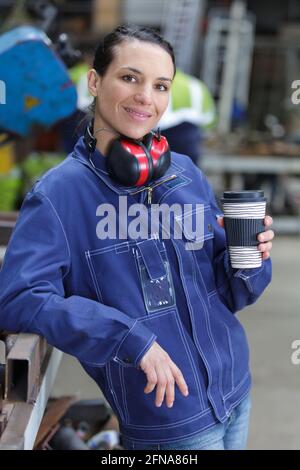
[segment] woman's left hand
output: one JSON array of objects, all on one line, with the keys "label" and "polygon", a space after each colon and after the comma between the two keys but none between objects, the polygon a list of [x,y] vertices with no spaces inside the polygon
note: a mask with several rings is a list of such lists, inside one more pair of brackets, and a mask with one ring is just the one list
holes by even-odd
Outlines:
[{"label": "woman's left hand", "polygon": [[[275,235],[273,230],[269,230],[269,227],[273,224],[273,220],[271,216],[266,216],[264,219],[264,224],[266,227],[266,231],[259,234],[258,234],[257,238],[260,243],[258,245],[258,250],[262,252],[262,258],[263,260],[267,260],[270,256],[270,252],[272,248],[272,241]],[[224,228],[224,218],[220,216],[217,220],[220,226]]]}]

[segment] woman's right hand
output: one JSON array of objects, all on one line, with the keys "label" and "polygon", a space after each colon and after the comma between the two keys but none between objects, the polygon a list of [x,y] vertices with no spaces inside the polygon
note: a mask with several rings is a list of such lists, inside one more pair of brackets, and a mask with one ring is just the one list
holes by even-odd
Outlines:
[{"label": "woman's right hand", "polygon": [[146,375],[148,381],[144,391],[146,394],[151,393],[156,386],[156,398],[155,403],[157,407],[161,406],[166,395],[166,403],[169,408],[172,408],[175,397],[175,383],[176,383],[180,391],[184,396],[188,396],[188,387],[180,370],[171,359],[164,349],[162,349],[156,341],[152,345],[143,357],[140,363],[140,367]]}]

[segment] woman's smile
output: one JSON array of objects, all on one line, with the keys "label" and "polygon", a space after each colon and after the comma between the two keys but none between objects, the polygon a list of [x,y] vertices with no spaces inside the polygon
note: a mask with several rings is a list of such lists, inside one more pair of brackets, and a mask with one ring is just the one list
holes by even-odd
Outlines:
[{"label": "woman's smile", "polygon": [[143,122],[152,117],[152,114],[148,112],[131,107],[124,107],[124,109],[131,119],[135,121],[141,121]]}]

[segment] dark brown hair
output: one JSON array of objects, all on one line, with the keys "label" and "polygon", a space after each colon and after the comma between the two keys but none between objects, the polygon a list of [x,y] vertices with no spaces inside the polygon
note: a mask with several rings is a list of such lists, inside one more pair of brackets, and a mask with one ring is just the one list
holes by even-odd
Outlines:
[{"label": "dark brown hair", "polygon": [[114,58],[114,50],[116,46],[121,44],[126,40],[137,40],[158,45],[163,49],[171,56],[174,68],[174,76],[176,72],[175,58],[173,48],[169,42],[164,39],[161,35],[151,28],[147,27],[121,25],[105,36],[96,49],[93,66],[100,76],[104,76],[107,70]]}]

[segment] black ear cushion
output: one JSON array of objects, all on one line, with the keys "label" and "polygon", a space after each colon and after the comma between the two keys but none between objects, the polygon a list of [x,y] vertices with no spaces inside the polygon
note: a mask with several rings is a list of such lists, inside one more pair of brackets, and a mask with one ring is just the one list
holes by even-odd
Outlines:
[{"label": "black ear cushion", "polygon": [[149,152],[150,152],[154,136],[154,135],[151,131],[150,133],[149,133],[143,138],[142,145],[144,145],[148,151]]},{"label": "black ear cushion", "polygon": [[169,167],[171,163],[171,153],[169,149],[167,151],[163,153],[157,161],[155,167],[154,165],[153,174],[153,178],[156,179],[162,177],[165,173]]},{"label": "black ear cushion", "polygon": [[109,152],[106,158],[106,167],[109,174],[111,178],[117,181],[122,185],[127,186],[132,186],[136,185],[140,175],[139,163],[136,157],[125,150],[122,146],[119,140],[115,140],[112,144],[110,148]]}]

